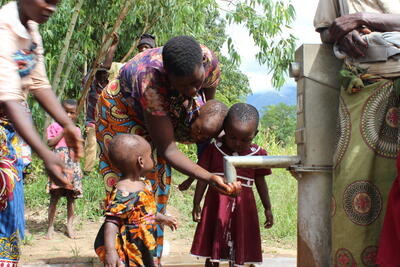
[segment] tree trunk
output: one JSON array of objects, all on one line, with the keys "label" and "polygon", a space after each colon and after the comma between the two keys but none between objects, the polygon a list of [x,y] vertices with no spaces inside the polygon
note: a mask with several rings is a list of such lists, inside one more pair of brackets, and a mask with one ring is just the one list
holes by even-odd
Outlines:
[{"label": "tree trunk", "polygon": [[69,27],[67,31],[66,37],[65,37],[63,49],[61,51],[60,59],[57,68],[56,73],[54,76],[52,86],[56,94],[58,94],[58,86],[60,81],[61,75],[65,62],[68,52],[72,35],[73,34],[79,13],[84,1],[85,0],[78,0],[78,1],[75,6],[74,10]]},{"label": "tree trunk", "polygon": [[78,53],[74,52],[77,51],[80,47],[80,43],[78,42],[76,42],[72,48],[72,50],[70,54],[68,63],[64,63],[65,66],[65,64],[67,65],[67,69],[63,72],[63,78],[61,82],[61,86],[57,87],[59,88],[58,93],[57,95],[59,99],[62,99],[65,95],[64,90],[67,82],[69,78],[70,73],[75,60],[77,58],[78,54]]},{"label": "tree trunk", "polygon": [[70,64],[68,65],[64,75],[64,78],[61,84],[59,95],[60,98],[64,98],[65,94],[64,89],[65,91],[66,84],[69,78],[70,73],[75,60],[77,56],[77,54],[76,54],[72,56],[72,60],[68,63]]},{"label": "tree trunk", "polygon": [[111,44],[113,32],[116,32],[120,27],[123,21],[127,15],[130,10],[130,9],[133,4],[134,0],[126,0],[125,3],[124,7],[119,14],[118,18],[117,18],[113,28],[111,32],[110,31],[106,37],[106,38],[98,52],[95,60],[92,65],[91,72],[86,83],[85,83],[83,92],[79,101],[79,104],[77,108],[77,113],[79,116],[79,114],[83,107],[84,101],[94,77],[96,70],[97,67],[100,61],[104,56],[106,52],[109,48]]}]

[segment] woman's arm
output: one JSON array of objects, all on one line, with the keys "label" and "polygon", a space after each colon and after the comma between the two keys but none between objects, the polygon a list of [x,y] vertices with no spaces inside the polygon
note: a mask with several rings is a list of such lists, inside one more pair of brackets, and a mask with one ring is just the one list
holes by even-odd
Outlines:
[{"label": "woman's arm", "polygon": [[368,49],[368,44],[361,37],[360,30],[365,26],[370,30],[383,32],[392,31],[400,31],[400,15],[396,14],[370,13],[365,13],[361,12],[359,13],[355,13],[338,17],[334,20],[330,26],[318,28],[317,31],[320,33],[321,41],[325,43],[336,44],[338,45],[340,51],[345,52],[349,57],[356,58],[363,57]]},{"label": "woman's arm", "polygon": [[172,124],[168,116],[155,116],[144,110],[144,115],[146,126],[152,141],[158,153],[166,159],[169,164],[177,170],[189,176],[206,181],[210,183],[223,193],[234,194],[240,192],[240,183],[225,184],[222,177],[212,174],[193,162],[188,158],[177,148],[174,137],[174,133]]},{"label": "woman's arm", "polygon": [[342,51],[353,58],[358,58],[364,56],[368,47],[367,42],[362,39],[359,31],[365,26],[369,30],[382,32],[393,31],[400,31],[400,15],[396,14],[372,13],[361,13],[356,13],[342,16],[335,19],[329,28],[329,35],[326,34],[326,30],[320,31],[322,42],[336,43],[341,51]]},{"label": "woman's arm", "polygon": [[154,145],[157,149],[157,152],[166,159],[168,163],[172,165],[175,169],[191,177],[198,179],[206,180],[206,181],[210,180],[211,174],[207,171],[194,163],[188,158],[177,148],[174,137],[174,133],[172,124],[168,116],[159,116],[151,115],[149,112],[145,111],[144,114],[146,125],[152,141]]},{"label": "woman's arm", "polygon": [[329,29],[331,36],[335,42],[337,42],[350,32],[359,28],[360,27],[365,26],[374,31],[384,32],[393,31],[400,31],[400,14],[369,13],[365,12],[361,12],[342,16],[335,19]]},{"label": "woman's arm", "polygon": [[2,106],[13,124],[16,130],[21,136],[39,156],[44,162],[49,175],[54,181],[58,185],[66,186],[72,188],[72,186],[66,179],[63,174],[64,166],[63,162],[52,152],[44,145],[39,136],[34,128],[32,121],[29,114],[23,106],[17,101],[7,101],[3,102]]}]

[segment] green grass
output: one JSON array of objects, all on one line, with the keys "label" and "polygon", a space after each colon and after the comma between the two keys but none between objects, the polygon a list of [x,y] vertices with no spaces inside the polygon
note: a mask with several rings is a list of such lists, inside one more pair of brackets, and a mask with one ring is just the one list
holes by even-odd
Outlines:
[{"label": "green grass", "polygon": [[[102,176],[97,171],[93,171],[89,176],[84,177],[83,182],[83,197],[76,200],[75,205],[75,214],[81,221],[90,220],[95,221],[100,219],[102,215],[102,210],[100,207],[101,202],[104,198],[104,188]],[[46,193],[46,186],[48,179],[44,172],[44,168],[42,163],[39,159],[34,158],[32,173],[27,177],[25,185],[25,204],[28,209],[36,210],[47,209],[49,205],[49,194]],[[67,214],[66,198],[61,198],[57,206],[57,216],[56,221],[62,220],[65,222]]]},{"label": "green grass", "polygon": [[[273,174],[267,177],[267,182],[269,189],[274,218],[274,226],[270,229],[261,228],[262,240],[269,246],[289,248],[295,248],[296,244],[297,192],[297,185],[296,180],[292,177],[288,171],[281,169],[274,169]],[[76,201],[75,213],[81,224],[88,220],[95,221],[101,220],[102,216],[102,211],[100,208],[100,203],[104,197],[104,190],[103,181],[98,172],[92,172],[90,177],[85,177],[83,181],[83,186],[84,196]],[[175,187],[187,177],[178,172],[173,171],[173,183],[168,207],[172,207],[180,213],[179,230],[176,234],[176,238],[192,239],[196,226],[192,219],[191,214],[195,183],[192,186],[188,191],[182,193]],[[26,181],[25,190],[25,201],[28,208],[34,210],[47,210],[49,203],[49,196],[45,191],[47,180],[41,161],[35,159],[33,166],[33,172]],[[274,137],[263,134],[259,134],[254,141],[266,149],[270,155],[295,155],[295,145],[290,145],[283,147],[273,141]],[[56,222],[64,223],[66,219],[66,201],[64,197],[58,205],[58,212]],[[259,215],[260,225],[261,227],[265,221],[264,212],[255,187],[253,187],[256,198]],[[195,160],[193,146],[184,147],[185,152],[189,154]],[[79,229],[79,223],[75,226]]]},{"label": "green grass", "polygon": [[[262,239],[266,241],[267,244],[282,247],[289,247],[293,248],[296,246],[297,230],[297,182],[293,176],[285,169],[272,169],[272,175],[267,176],[267,180],[274,218],[274,226],[270,229],[261,228]],[[253,141],[266,149],[269,155],[297,155],[296,148],[293,139],[289,145],[284,146],[274,141],[276,137],[272,134],[264,133],[259,133]],[[262,225],[265,220],[263,208],[255,188],[254,187],[259,215],[260,225]]]}]

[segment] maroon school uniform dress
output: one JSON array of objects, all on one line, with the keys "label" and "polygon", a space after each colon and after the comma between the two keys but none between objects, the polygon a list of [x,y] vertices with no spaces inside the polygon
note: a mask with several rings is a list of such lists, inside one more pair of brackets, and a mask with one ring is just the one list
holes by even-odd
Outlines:
[{"label": "maroon school uniform dress", "polygon": [[[223,261],[232,260],[238,265],[242,265],[248,263],[262,263],[261,241],[257,209],[252,187],[256,176],[263,176],[271,174],[271,169],[259,169],[237,168],[237,180],[242,182],[242,192],[238,197],[234,198],[220,194],[209,186],[205,199],[200,221],[197,226],[191,250],[191,255],[210,258],[213,261]],[[216,142],[208,145],[201,157],[199,165],[211,172],[219,175],[223,175],[223,157],[227,155],[253,156],[254,155],[267,155],[266,151],[256,144],[252,144],[248,151],[240,154],[234,153],[220,142]]]},{"label": "maroon school uniform dress", "polygon": [[400,198],[400,154],[397,158],[397,177],[392,186],[391,190],[389,194],[387,208],[385,217],[383,225],[380,236],[379,248],[376,263],[383,267],[396,267],[400,266]]}]

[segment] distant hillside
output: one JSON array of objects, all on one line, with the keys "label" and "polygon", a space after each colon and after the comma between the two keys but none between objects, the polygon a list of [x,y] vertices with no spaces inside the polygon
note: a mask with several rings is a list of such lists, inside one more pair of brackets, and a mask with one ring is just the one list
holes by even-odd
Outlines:
[{"label": "distant hillside", "polygon": [[296,99],[296,85],[286,85],[279,90],[268,91],[260,93],[256,93],[252,95],[248,96],[247,100],[246,102],[256,107],[260,112],[264,106],[273,105],[280,103],[284,103],[288,105],[296,105],[297,100]]}]

